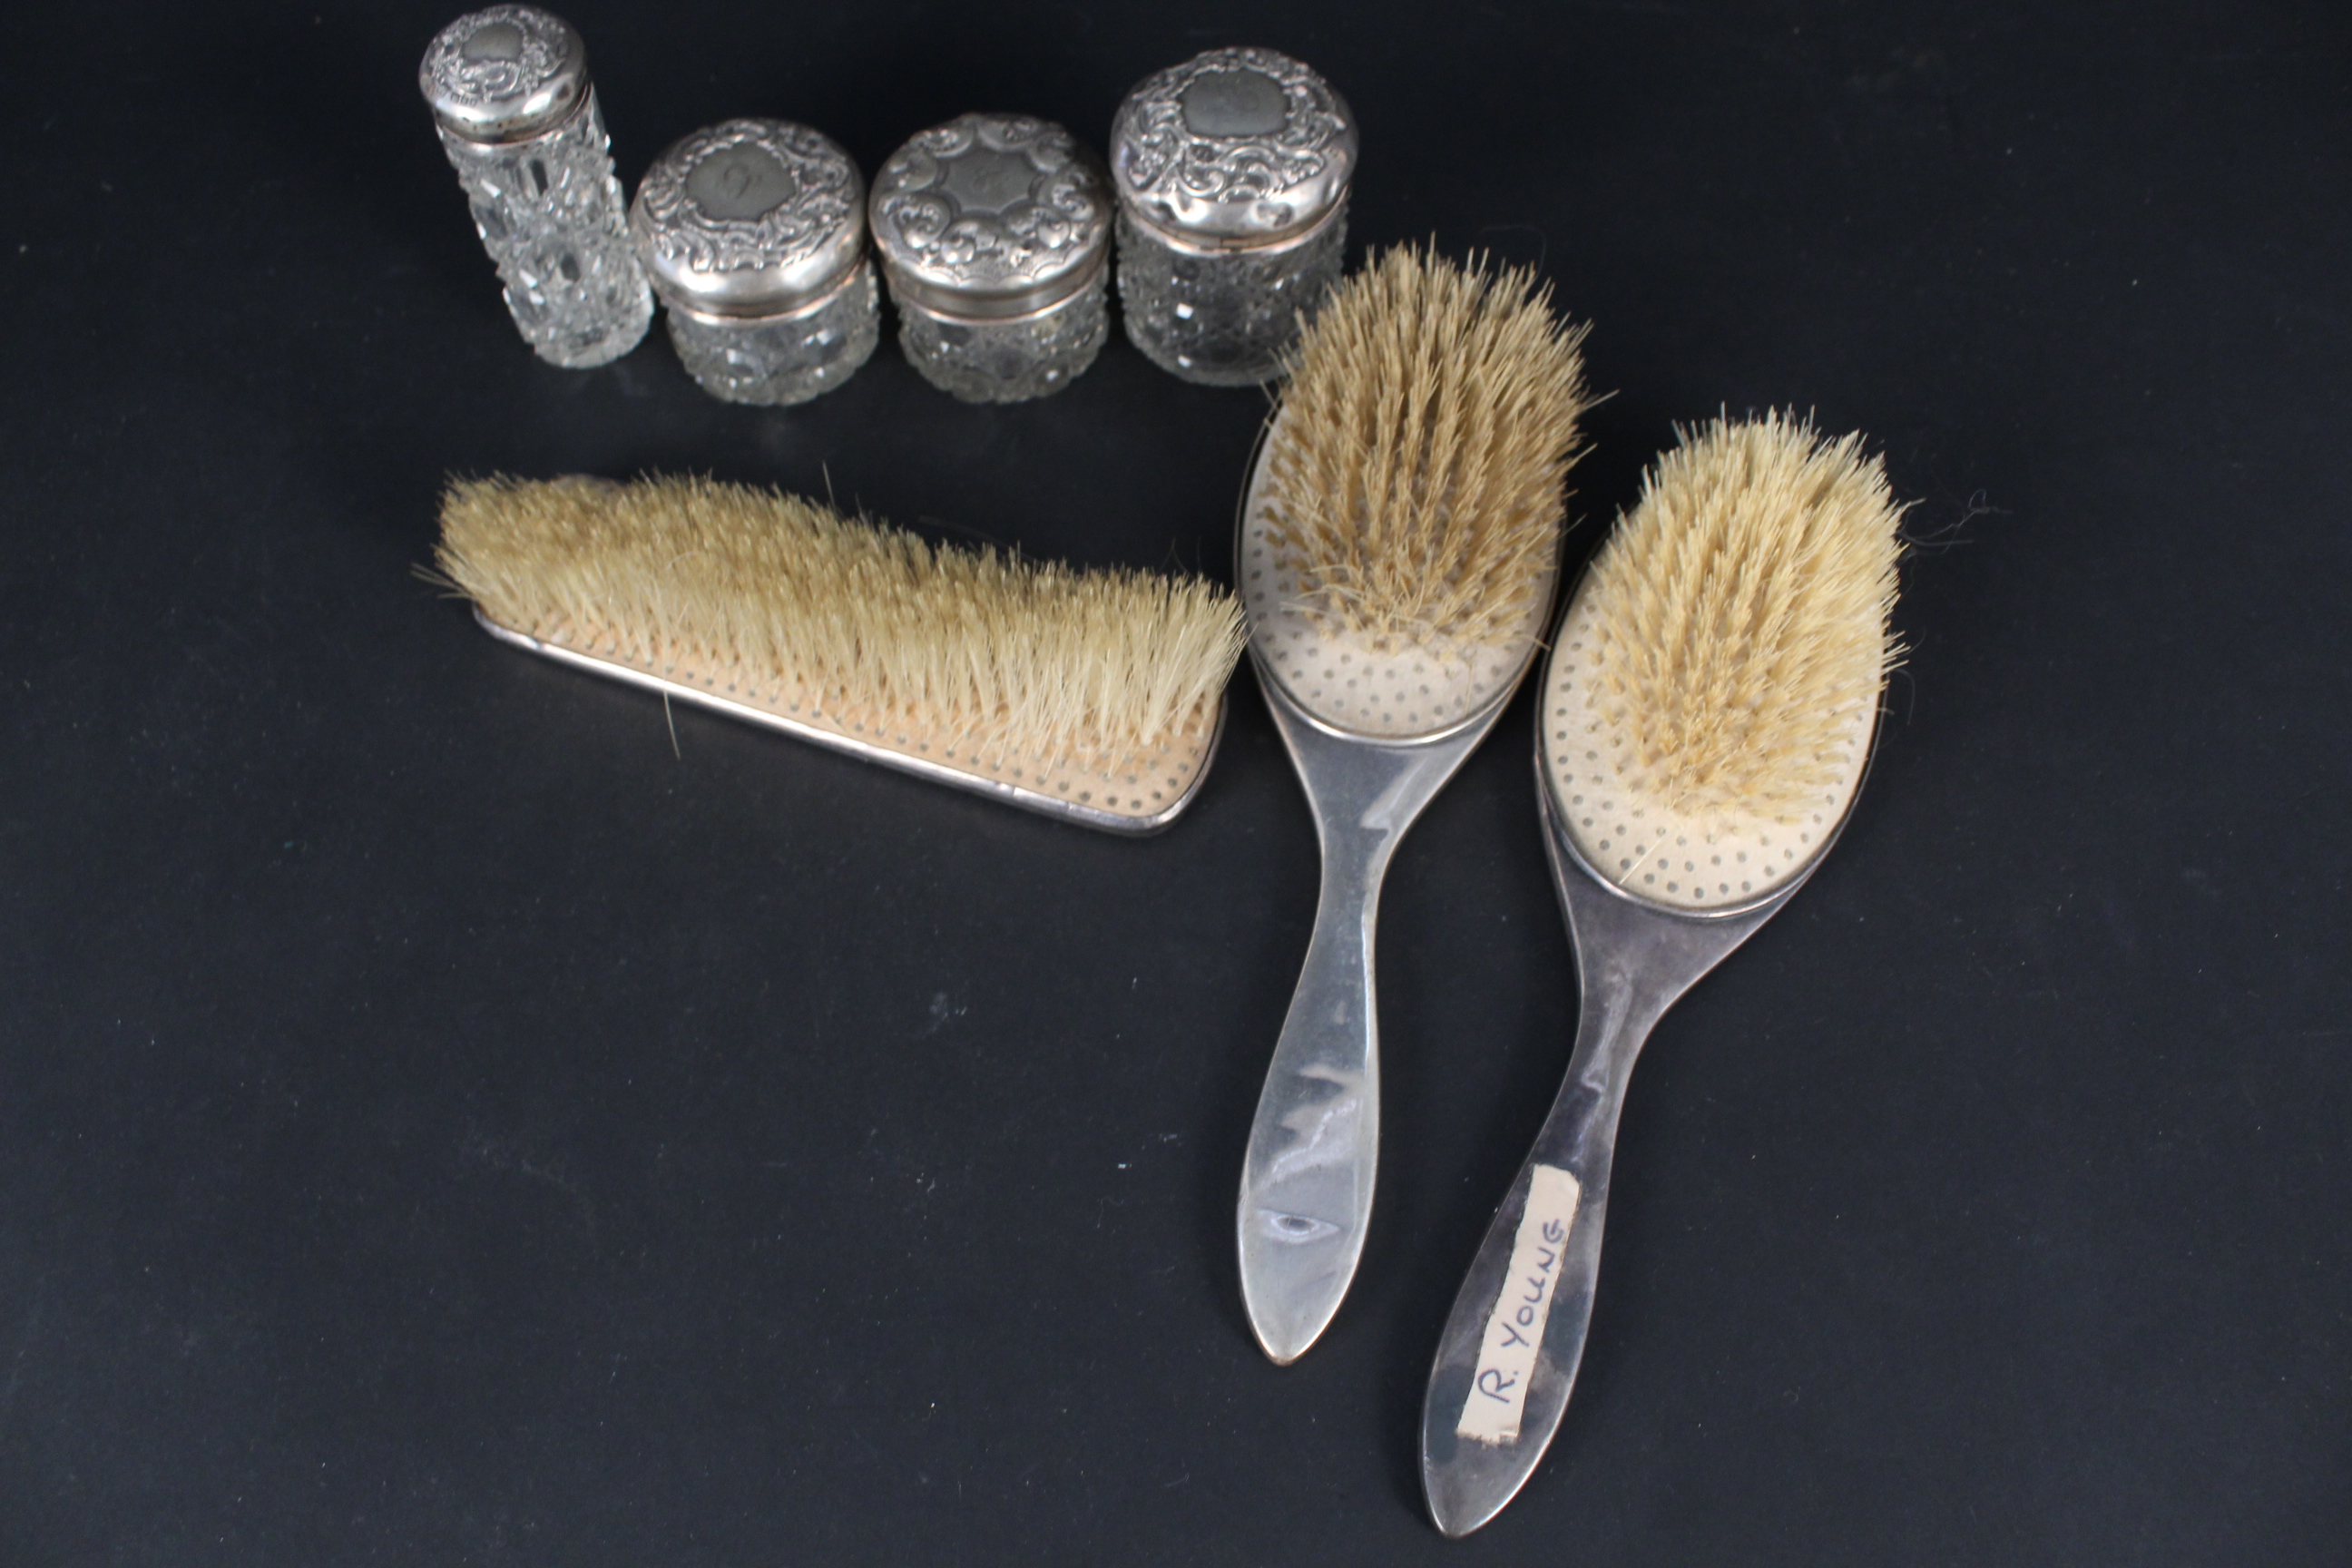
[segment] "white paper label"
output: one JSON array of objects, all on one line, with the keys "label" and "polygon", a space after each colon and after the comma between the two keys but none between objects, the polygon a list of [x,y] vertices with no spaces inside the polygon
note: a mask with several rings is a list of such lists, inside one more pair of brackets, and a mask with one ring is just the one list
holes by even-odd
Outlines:
[{"label": "white paper label", "polygon": [[1486,1324],[1473,1380],[1456,1426],[1456,1435],[1489,1444],[1513,1443],[1517,1440],[1526,1394],[1545,1331],[1581,1190],[1576,1178],[1566,1171],[1540,1163],[1533,1167],[1528,1204],[1516,1233],[1508,1273]]}]

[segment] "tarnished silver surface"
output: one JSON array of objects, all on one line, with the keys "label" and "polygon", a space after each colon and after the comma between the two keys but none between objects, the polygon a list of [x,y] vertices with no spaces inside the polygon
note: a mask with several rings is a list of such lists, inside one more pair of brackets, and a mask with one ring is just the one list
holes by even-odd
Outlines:
[{"label": "tarnished silver surface", "polygon": [[[1678,998],[1780,909],[1814,870],[1844,826],[1843,817],[1798,874],[1759,900],[1701,913],[1667,909],[1628,892],[1592,868],[1576,847],[1550,782],[1539,739],[1536,764],[1544,841],[1574,949],[1582,994],[1578,1029],[1565,1082],[1472,1262],[1443,1331],[1425,1395],[1421,1446],[1423,1489],[1433,1520],[1446,1536],[1464,1536],[1489,1521],[1526,1484],[1556,1432],[1573,1386],[1591,1319],[1620,1111],[1636,1058],[1656,1022]],[[1552,1293],[1527,1387],[1510,1391],[1524,1401],[1515,1439],[1492,1443],[1459,1434],[1487,1330],[1508,1285],[1516,1237],[1538,1164],[1567,1171],[1581,1192],[1553,1278],[1534,1287]]]},{"label": "tarnished silver surface", "polygon": [[1501,703],[1436,739],[1395,745],[1366,741],[1328,729],[1303,711],[1260,660],[1253,647],[1261,689],[1304,785],[1317,823],[1323,879],[1313,936],[1253,1121],[1237,1205],[1237,1239],[1244,1304],[1254,1331],[1268,1358],[1285,1365],[1307,1350],[1330,1323],[1353,1278],[1363,1245],[1375,1187],[1379,1121],[1378,1024],[1374,964],[1378,896],[1391,855],[1409,826],[1491,728]]},{"label": "tarnished silver surface", "polygon": [[1358,132],[1352,113],[1339,92],[1304,63],[1269,49],[1243,47],[1213,50],[1149,78],[1129,94],[1113,121],[1110,161],[1120,203],[1141,223],[1176,245],[1199,249],[1248,247],[1296,237],[1332,215],[1347,198],[1358,155]]},{"label": "tarnished silver surface", "polygon": [[865,251],[865,187],[856,163],[835,142],[809,127],[775,120],[738,118],[696,132],[666,150],[641,181],[629,213],[630,229],[653,285],[666,301],[713,317],[770,317],[808,309],[841,287]]},{"label": "tarnished silver surface", "polygon": [[1111,206],[1108,184],[1097,165],[1066,130],[1024,116],[974,113],[916,134],[887,161],[876,176],[870,199],[871,226],[895,299],[959,321],[1001,321],[1045,310],[1093,281],[1108,255]]},{"label": "tarnished silver surface", "polygon": [[475,142],[496,143],[527,139],[554,128],[576,110],[589,91],[584,47],[578,32],[560,17],[532,6],[503,4],[460,17],[436,34],[419,66],[419,85],[439,124],[452,134]]},{"label": "tarnished silver surface", "polygon": [[474,618],[492,637],[568,666],[696,704],[853,757],[1040,814],[1128,837],[1146,836],[1165,829],[1190,806],[1207,777],[1224,728],[1226,705],[1220,698],[1214,728],[1190,787],[1160,811],[1149,816],[1127,816],[992,780],[986,780],[739,702],[707,689],[673,681],[608,660],[597,658],[510,630],[488,619],[477,607]]},{"label": "tarnished silver surface", "polygon": [[[1252,1329],[1269,1359],[1286,1364],[1307,1350],[1333,1319],[1360,1260],[1374,1193],[1379,1131],[1377,992],[1374,980],[1375,929],[1381,884],[1393,849],[1423,809],[1492,729],[1534,658],[1532,636],[1509,677],[1494,682],[1484,702],[1458,719],[1408,738],[1379,739],[1350,731],[1314,714],[1280,679],[1255,623],[1249,652],[1258,680],[1315,813],[1324,869],[1318,914],[1306,961],[1254,1117],[1235,1213],[1240,1277]],[[1263,437],[1240,518],[1235,559],[1248,562],[1251,519],[1258,512],[1280,426],[1278,415]]]}]

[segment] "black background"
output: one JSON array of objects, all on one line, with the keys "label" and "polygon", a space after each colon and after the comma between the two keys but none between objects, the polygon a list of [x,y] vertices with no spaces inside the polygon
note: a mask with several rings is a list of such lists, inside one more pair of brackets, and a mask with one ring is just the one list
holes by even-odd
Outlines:
[{"label": "black background", "polygon": [[691,469],[836,495],[903,523],[1084,562],[1229,568],[1231,515],[1264,397],[1182,386],[1118,341],[1063,395],[983,411],[929,391],[888,344],[844,390],[786,413],[723,406],[691,386],[660,333],[606,370],[547,368],[516,337],[414,85],[422,47],[457,6],[13,5],[0,27],[0,1563],[2293,1563],[2342,1562],[2352,1460],[2346,862],[2352,52],[2339,5],[1991,3],[642,5],[577,3],[624,182],[696,125],[760,112],[821,126],[872,169],[907,132],[974,107],[1039,112],[1097,144],[1131,83],[1207,46],[1259,41],[1307,58],[1351,98],[1364,129],[1356,246],[1424,237],[1540,265],[1591,332],[1597,448],[1574,475],[1580,558],[1679,421],[1780,404],[1872,433],[1915,511],[1900,627],[1913,648],[1857,817],[1802,896],[1665,1019],[1631,1091],[1590,1356],[1552,1454],[1516,1505],[1460,1547],[1424,1522],[1412,1447],[1425,1367],[1454,1288],[1564,1065],[1576,981],[1538,845],[1525,697],[1400,851],[1381,936],[1387,1100],[1381,1201],[1360,1281],[1326,1341],[1291,1370],[1264,1363],[1240,1313],[1229,1218],[1246,1122],[1313,915],[1316,846],[1300,794],[1247,679],[1204,795],[1167,836],[1131,843],[1002,808],[681,709],[561,670],[495,645],[418,581],[446,474]]}]

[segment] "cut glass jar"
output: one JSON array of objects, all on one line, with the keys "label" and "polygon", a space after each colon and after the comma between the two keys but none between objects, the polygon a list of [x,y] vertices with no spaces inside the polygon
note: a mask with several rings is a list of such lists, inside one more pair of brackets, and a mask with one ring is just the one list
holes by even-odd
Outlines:
[{"label": "cut glass jar", "polygon": [[1313,70],[1289,57],[1259,47],[1212,50],[1146,79],[1127,97],[1113,123],[1110,163],[1117,195],[1119,289],[1128,336],[1150,360],[1184,380],[1209,385],[1250,385],[1276,377],[1299,328],[1341,270],[1348,200],[1358,155],[1358,129],[1345,100]]},{"label": "cut glass jar", "polygon": [[1030,117],[970,113],[909,139],[877,174],[870,203],[872,230],[901,323],[900,343],[909,361],[933,384],[968,402],[1016,402],[1056,392],[1088,368],[1106,337],[1110,203],[1108,184],[1097,163],[1060,127]]},{"label": "cut glass jar", "polygon": [[799,404],[844,383],[871,355],[878,338],[878,289],[865,254],[865,188],[856,164],[835,142],[810,128],[780,121],[740,118],[696,132],[668,148],[642,180],[628,219],[641,258],[664,305],[669,335],[684,365],[707,392],[730,402],[770,405]]}]

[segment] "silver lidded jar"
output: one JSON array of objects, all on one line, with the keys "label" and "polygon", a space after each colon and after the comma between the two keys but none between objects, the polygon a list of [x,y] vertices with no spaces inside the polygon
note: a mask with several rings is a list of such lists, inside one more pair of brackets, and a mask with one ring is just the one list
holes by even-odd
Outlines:
[{"label": "silver lidded jar", "polygon": [[871,226],[901,324],[900,343],[908,360],[931,384],[968,402],[1015,402],[1055,392],[1087,369],[1104,342],[1111,198],[1100,167],[1065,129],[1035,119],[1004,114],[969,114],[916,135],[889,158],[876,177],[870,200]]},{"label": "silver lidded jar", "polygon": [[1301,314],[1310,314],[1341,269],[1347,204],[1360,149],[1356,123],[1345,100],[1308,66],[1272,50],[1243,47],[1209,51],[1145,79],[1123,101],[1113,123],[1110,162],[1117,193],[1119,289],[1129,338],[1156,364],[1186,381],[1211,385],[1252,385],[1280,374],[1282,355],[1296,342]]},{"label": "silver lidded jar", "polygon": [[422,60],[418,78],[446,152],[469,199],[477,228],[504,282],[507,304],[522,334],[542,358],[567,369],[603,365],[635,348],[651,321],[652,297],[624,226],[625,204],[579,35],[566,21],[535,7],[503,4],[460,17],[436,35]]},{"label": "silver lidded jar", "polygon": [[865,258],[865,187],[856,164],[837,144],[811,128],[775,120],[737,119],[695,132],[665,151],[640,183],[628,222],[656,292],[665,304],[669,336],[683,363],[707,392],[730,402],[770,405],[800,404],[845,382],[871,355],[878,338],[878,295],[872,268]]}]

